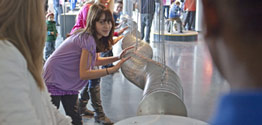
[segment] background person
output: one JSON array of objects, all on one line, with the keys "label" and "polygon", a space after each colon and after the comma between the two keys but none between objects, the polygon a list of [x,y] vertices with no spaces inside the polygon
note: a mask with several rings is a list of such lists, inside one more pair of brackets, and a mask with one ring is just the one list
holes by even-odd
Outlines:
[{"label": "background person", "polygon": [[[155,5],[156,1],[159,1],[157,0],[139,0],[140,3],[138,4],[141,6],[138,6],[139,11],[141,14],[140,23],[141,21],[141,27],[140,27],[141,37],[142,41],[145,37],[145,41],[148,43],[150,43],[150,37],[152,22],[154,17],[155,9]],[[146,27],[146,32],[145,30]]]},{"label": "background person", "polygon": [[56,27],[56,22],[54,20],[54,14],[52,13],[48,13],[46,16],[47,33],[47,36],[45,44],[45,60],[47,60],[47,59],[55,50],[55,44],[58,33]]}]

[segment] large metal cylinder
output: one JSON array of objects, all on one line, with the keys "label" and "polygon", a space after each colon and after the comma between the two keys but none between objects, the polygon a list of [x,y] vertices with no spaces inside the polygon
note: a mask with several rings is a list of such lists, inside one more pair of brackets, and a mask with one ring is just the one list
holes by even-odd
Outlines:
[{"label": "large metal cylinder", "polygon": [[181,84],[180,85],[181,82],[179,78],[174,71],[167,67],[161,64],[157,63],[153,61],[152,62],[150,61],[147,65],[146,84],[144,88],[143,98],[140,103],[138,108],[137,115],[146,115],[159,114],[172,115],[187,116],[187,113],[186,108],[183,102],[183,90]]},{"label": "large metal cylinder", "polygon": [[143,99],[141,101],[138,108],[137,115],[142,115],[163,114],[174,115],[187,116],[186,108],[183,102],[183,89],[181,85],[181,81],[174,71],[168,67],[162,64],[156,62],[152,60],[153,52],[151,47],[145,42],[137,38],[131,33],[127,33],[122,41],[122,49],[133,45],[137,45],[137,50],[129,51],[126,56],[131,56],[131,58],[122,65],[121,70],[125,77],[137,86],[142,89],[144,89]]}]

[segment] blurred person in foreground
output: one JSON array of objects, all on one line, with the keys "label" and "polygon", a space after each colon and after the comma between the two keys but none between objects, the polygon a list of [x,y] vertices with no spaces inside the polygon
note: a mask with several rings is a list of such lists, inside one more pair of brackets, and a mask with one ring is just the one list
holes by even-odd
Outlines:
[{"label": "blurred person in foreground", "polygon": [[0,82],[0,124],[3,125],[71,125],[71,119],[59,113],[55,106],[51,103],[51,99],[41,76],[43,65],[42,67],[43,49],[46,35],[46,31],[44,11],[44,6],[45,0],[1,0],[0,5]]},{"label": "blurred person in foreground", "polygon": [[262,21],[262,12],[261,8],[262,4],[261,0],[246,1],[242,0],[203,0],[204,14],[204,19],[206,27],[206,30],[204,34],[206,43],[210,51],[210,53],[215,64],[222,75],[229,83],[231,87],[231,92],[225,94],[221,97],[215,114],[210,123],[212,125],[262,125],[262,118],[261,120],[262,113],[262,62],[262,36],[261,38],[262,30],[262,25],[260,25]]}]

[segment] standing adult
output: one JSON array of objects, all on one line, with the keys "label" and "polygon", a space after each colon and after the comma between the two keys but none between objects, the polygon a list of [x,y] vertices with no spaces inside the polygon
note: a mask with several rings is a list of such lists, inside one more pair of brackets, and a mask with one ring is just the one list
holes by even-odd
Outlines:
[{"label": "standing adult", "polygon": [[185,30],[187,26],[187,30],[195,30],[195,23],[196,7],[196,0],[186,0],[184,6],[184,10],[187,11],[187,15],[185,21],[184,26]]},{"label": "standing adult", "polygon": [[[145,37],[145,41],[148,43],[150,43],[150,35],[152,23],[154,17],[155,7],[156,0],[140,0],[140,3],[138,4],[138,8],[141,14],[141,19],[140,17],[141,25],[141,30],[140,28],[141,36],[142,41]],[[144,33],[145,27],[146,29],[146,33]]]},{"label": "standing adult", "polygon": [[60,0],[53,0],[53,5],[55,12],[55,21],[57,26],[59,26],[58,19],[59,16],[62,12],[62,6],[60,2]]}]

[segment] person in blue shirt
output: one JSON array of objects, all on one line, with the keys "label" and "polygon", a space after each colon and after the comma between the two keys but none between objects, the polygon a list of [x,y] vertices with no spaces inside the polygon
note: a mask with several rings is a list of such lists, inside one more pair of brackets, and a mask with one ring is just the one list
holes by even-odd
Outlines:
[{"label": "person in blue shirt", "polygon": [[[180,17],[182,12],[182,9],[180,7],[180,2],[178,1],[176,1],[172,3],[169,15],[169,18],[172,22],[172,24],[174,20],[175,21],[178,23],[178,28],[177,28],[179,32],[179,33],[183,33],[182,28],[182,22]],[[168,30],[170,31],[170,26]]]},{"label": "person in blue shirt", "polygon": [[115,27],[116,26],[119,24],[119,20],[120,16],[122,13],[123,6],[123,2],[119,0],[115,2],[114,10],[113,15],[115,23]]},{"label": "person in blue shirt", "polygon": [[216,112],[210,122],[210,125],[262,125],[262,48],[262,24],[261,26],[262,18],[262,0],[253,0],[252,2],[245,0],[202,0],[203,4],[204,14],[205,30],[204,35],[207,46],[208,47],[214,63],[217,67],[223,77],[227,80],[231,87],[231,91],[225,94],[220,98]]}]

